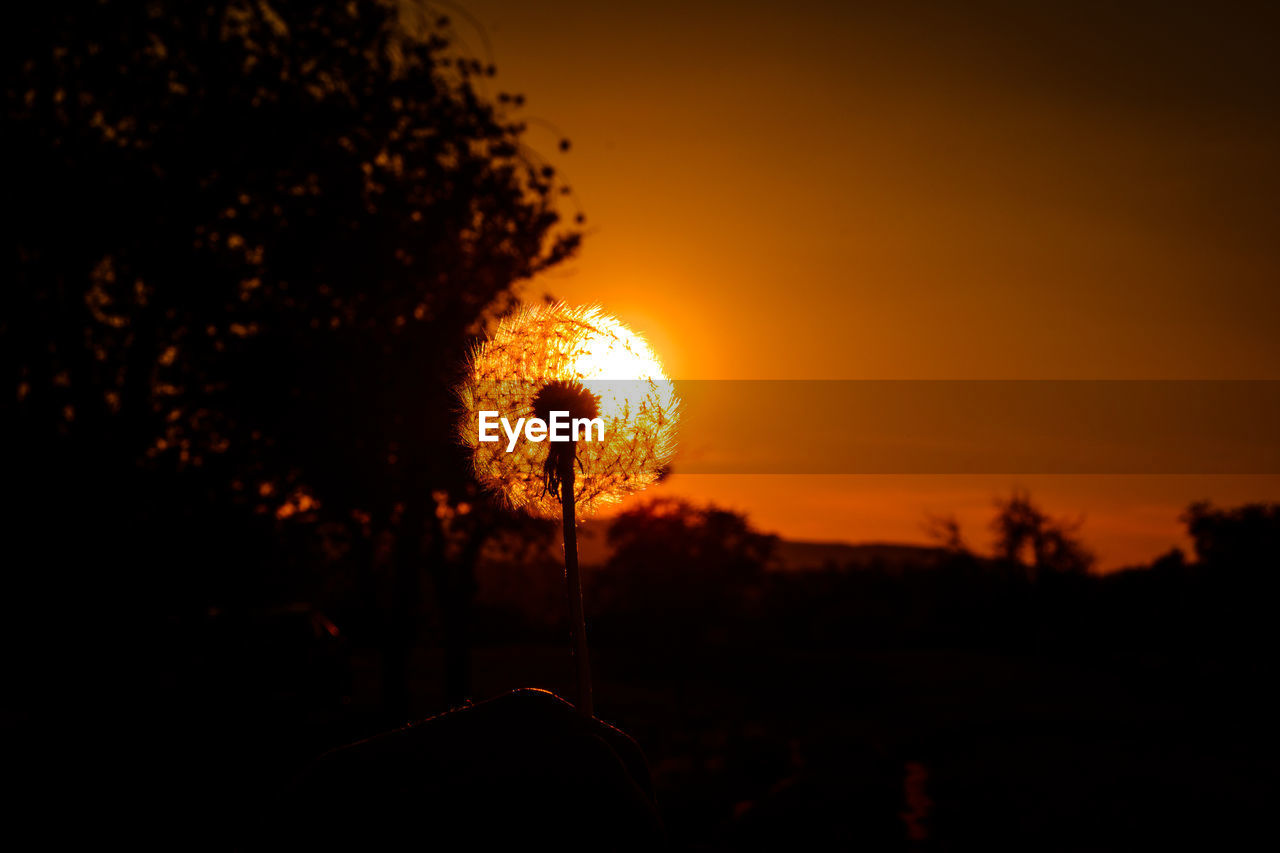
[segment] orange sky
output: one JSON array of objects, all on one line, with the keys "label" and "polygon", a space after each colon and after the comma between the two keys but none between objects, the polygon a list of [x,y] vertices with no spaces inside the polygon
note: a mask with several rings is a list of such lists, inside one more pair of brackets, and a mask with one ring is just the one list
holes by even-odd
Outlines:
[{"label": "orange sky", "polygon": [[[529,295],[549,292],[569,302],[600,302],[649,338],[677,379],[1280,378],[1280,248],[1280,55],[1272,48],[1278,15],[1220,3],[1170,10],[1169,4],[1043,3],[894,3],[877,12],[855,3],[469,2],[462,4],[486,35],[454,12],[459,34],[474,55],[491,53],[500,70],[489,90],[524,93],[531,146],[552,153],[561,133],[574,143],[569,155],[547,155],[566,176],[589,223],[581,257],[535,282]],[[1087,518],[1082,532],[1107,567],[1145,559],[1180,541],[1176,515],[1191,500],[1208,497],[1221,503],[1280,498],[1279,477],[690,476],[677,473],[663,489],[744,509],[760,526],[797,538],[919,541],[925,513],[955,511],[982,547],[992,497],[1022,484],[1054,512]]]}]

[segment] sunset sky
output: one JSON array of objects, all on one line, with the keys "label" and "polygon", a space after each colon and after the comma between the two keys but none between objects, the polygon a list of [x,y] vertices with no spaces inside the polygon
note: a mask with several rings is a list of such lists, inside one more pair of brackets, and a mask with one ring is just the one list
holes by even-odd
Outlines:
[{"label": "sunset sky", "polygon": [[[469,0],[462,5],[474,23],[444,3],[468,52],[498,64],[488,89],[525,94],[530,144],[565,174],[588,225],[580,257],[533,283],[526,293],[601,304],[648,337],[676,379],[1280,379],[1280,247],[1280,54],[1273,50],[1278,14],[1225,4],[1022,3],[935,4],[590,2]],[[985,547],[992,499],[1019,484],[1054,513],[1086,517],[1082,533],[1107,568],[1148,559],[1180,541],[1177,513],[1199,497],[1225,504],[1280,497],[1280,476],[814,476],[682,475],[678,470],[662,490],[745,510],[759,526],[796,539],[922,541],[925,514],[955,512],[974,546]],[[562,134],[574,143],[567,156],[553,153]]]}]

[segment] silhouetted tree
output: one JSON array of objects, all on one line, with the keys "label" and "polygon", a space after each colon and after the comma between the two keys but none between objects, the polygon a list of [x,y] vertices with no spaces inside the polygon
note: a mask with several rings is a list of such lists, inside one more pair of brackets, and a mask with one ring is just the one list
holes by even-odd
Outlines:
[{"label": "silhouetted tree", "polygon": [[1280,568],[1280,504],[1252,503],[1229,509],[1217,509],[1208,502],[1197,502],[1189,507],[1181,519],[1193,541],[1197,560],[1205,569],[1242,576],[1252,576],[1270,581]]},{"label": "silhouetted tree", "polygon": [[1220,646],[1233,660],[1262,665],[1273,671],[1275,665],[1271,651],[1275,641],[1275,600],[1280,588],[1280,503],[1255,503],[1227,509],[1216,508],[1206,501],[1192,504],[1181,517],[1193,542],[1197,561],[1191,568],[1195,593],[1197,626],[1207,647]]},{"label": "silhouetted tree", "polygon": [[1064,651],[1077,647],[1091,611],[1089,572],[1095,558],[1076,535],[1082,522],[1067,522],[1051,518],[1033,503],[1028,493],[1017,489],[1007,500],[996,500],[997,513],[990,526],[996,536],[994,555],[998,566],[1022,576],[1022,580],[1001,585],[1002,600],[999,606],[1016,642],[1032,642],[1039,649]]},{"label": "silhouetted tree", "polygon": [[607,540],[613,552],[590,594],[599,594],[598,608],[608,614],[600,620],[601,629],[646,637],[652,647],[673,647],[723,638],[734,626],[772,555],[777,537],[756,531],[744,515],[712,505],[699,507],[676,498],[657,498],[621,512],[609,525]]},{"label": "silhouetted tree", "polygon": [[1008,563],[1024,566],[1032,579],[1054,574],[1084,574],[1092,566],[1094,558],[1076,535],[1081,522],[1069,523],[1051,518],[1037,507],[1026,492],[1016,490],[1008,500],[996,500],[997,513],[992,522],[992,529],[996,535],[995,556]]},{"label": "silhouetted tree", "polygon": [[955,515],[928,515],[925,522],[925,534],[952,555],[958,555],[968,550],[964,540],[960,524]]},{"label": "silhouetted tree", "polygon": [[[0,319],[6,385],[0,417],[20,434],[8,448],[29,508],[14,529],[31,540],[97,515],[96,546],[138,568],[148,547],[173,572],[265,569],[234,533],[255,517],[270,536],[273,524],[306,522],[390,571],[392,608],[382,621],[389,706],[403,713],[405,656],[416,635],[423,565],[435,580],[447,637],[456,639],[471,591],[470,570],[483,538],[502,518],[489,511],[455,512],[470,497],[450,417],[452,372],[470,337],[510,302],[512,285],[568,257],[579,235],[559,222],[555,171],[523,147],[512,95],[484,96],[494,69],[450,53],[448,23],[420,2],[159,2],[22,4],[6,24],[4,70],[7,207],[5,309]],[[459,643],[452,642],[450,695],[465,693]]]}]

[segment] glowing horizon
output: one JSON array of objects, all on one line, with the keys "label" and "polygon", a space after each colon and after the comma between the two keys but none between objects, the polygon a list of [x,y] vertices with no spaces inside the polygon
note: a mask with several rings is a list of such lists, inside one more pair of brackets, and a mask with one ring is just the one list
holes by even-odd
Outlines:
[{"label": "glowing horizon", "polygon": [[[547,293],[574,303],[599,301],[654,344],[671,376],[689,379],[1280,379],[1280,339],[1271,328],[1280,311],[1276,197],[1280,196],[1280,100],[1275,99],[1268,25],[1243,10],[1230,16],[1162,14],[1160,38],[1149,38],[1143,10],[1060,3],[970,6],[962,15],[934,3],[881,8],[803,0],[780,11],[774,4],[592,4],[562,0],[532,6],[504,0],[476,0],[466,6],[486,34],[501,87],[514,87],[527,97],[531,147],[550,152],[562,136],[573,146],[553,163],[574,189],[565,211],[587,215],[582,252],[523,288],[531,299]],[[1189,502],[1206,497],[1224,505],[1280,497],[1280,477],[1177,477],[1163,487],[1139,478],[948,480],[899,481],[875,500],[871,482],[683,476],[678,471],[659,488],[736,506],[782,534],[844,541],[874,527],[892,539],[917,531],[923,507],[973,514],[1023,480],[1055,514],[1087,517],[1082,534],[1110,567],[1148,558],[1185,541],[1177,517]],[[482,49],[473,31],[463,28],[471,49]]]}]

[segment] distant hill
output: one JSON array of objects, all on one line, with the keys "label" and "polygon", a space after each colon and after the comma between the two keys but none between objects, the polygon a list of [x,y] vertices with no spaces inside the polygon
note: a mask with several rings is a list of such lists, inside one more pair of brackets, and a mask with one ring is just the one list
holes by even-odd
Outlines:
[{"label": "distant hill", "polygon": [[[927,568],[938,564],[948,553],[942,548],[909,544],[887,543],[854,544],[838,542],[820,542],[779,539],[776,546],[773,569],[779,571],[798,571],[828,568],[845,568],[858,569],[876,566],[893,569]],[[601,565],[609,559],[609,549],[602,532],[598,535],[581,536],[579,543],[580,560],[585,565]]]},{"label": "distant hill", "polygon": [[948,555],[945,549],[928,546],[892,543],[875,543],[855,544],[835,542],[819,542],[788,540],[779,540],[775,550],[775,570],[789,571],[840,568],[858,569],[876,567],[899,569],[928,568],[937,565]]}]

